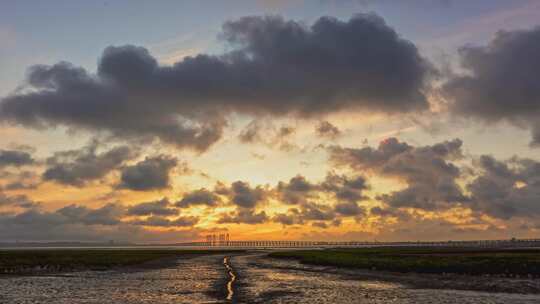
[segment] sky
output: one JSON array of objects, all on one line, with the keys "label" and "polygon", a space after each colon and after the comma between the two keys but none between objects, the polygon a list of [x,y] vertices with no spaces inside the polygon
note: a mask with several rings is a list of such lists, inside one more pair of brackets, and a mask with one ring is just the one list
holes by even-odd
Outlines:
[{"label": "sky", "polygon": [[0,242],[29,241],[56,241],[170,243],[205,239],[205,235],[227,233],[235,240],[337,240],[386,241],[505,239],[537,237],[540,229],[540,83],[536,74],[540,67],[540,1],[358,0],[161,1],[0,1],[0,238]]}]

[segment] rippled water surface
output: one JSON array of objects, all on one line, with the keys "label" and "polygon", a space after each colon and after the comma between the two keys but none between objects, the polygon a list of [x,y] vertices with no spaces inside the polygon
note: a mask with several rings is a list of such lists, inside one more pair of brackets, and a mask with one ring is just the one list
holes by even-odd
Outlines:
[{"label": "rippled water surface", "polygon": [[[465,304],[472,303],[477,304],[540,303],[540,295],[526,295],[449,290],[414,289],[401,284],[361,278],[350,274],[321,272],[320,269],[307,267],[299,268],[296,262],[263,259],[260,255],[248,254],[228,257],[217,255],[180,260],[176,266],[158,270],[93,272],[83,272],[60,276],[34,277],[5,277],[0,279],[0,303],[97,303],[103,304],[112,303],[118,304],[127,303],[153,304],[170,303],[359,303],[432,303],[439,304],[454,303]],[[231,279],[231,271],[234,276],[232,287],[234,291],[232,300],[227,300],[229,283]]]}]

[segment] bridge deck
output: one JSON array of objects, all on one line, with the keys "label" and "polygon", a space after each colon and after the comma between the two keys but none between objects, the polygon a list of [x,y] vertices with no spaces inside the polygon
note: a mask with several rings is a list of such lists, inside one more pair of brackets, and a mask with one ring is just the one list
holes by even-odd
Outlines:
[{"label": "bridge deck", "polygon": [[224,247],[247,248],[319,248],[323,247],[327,248],[338,247],[387,247],[391,246],[428,247],[479,247],[483,248],[526,247],[540,247],[540,239],[515,239],[511,240],[492,240],[460,241],[430,242],[377,242],[355,241],[344,242],[314,241],[223,241],[211,241],[189,242],[177,244],[178,246],[201,247]]}]

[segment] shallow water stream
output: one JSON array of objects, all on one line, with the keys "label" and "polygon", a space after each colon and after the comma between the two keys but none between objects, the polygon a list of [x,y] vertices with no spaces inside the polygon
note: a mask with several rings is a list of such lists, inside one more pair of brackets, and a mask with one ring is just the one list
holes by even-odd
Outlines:
[{"label": "shallow water stream", "polygon": [[540,303],[540,295],[528,295],[448,290],[423,289],[411,288],[404,284],[373,279],[363,279],[349,273],[325,273],[321,268],[305,266],[299,267],[297,262],[264,259],[261,254],[247,254],[235,256],[215,255],[179,260],[177,265],[162,269],[133,271],[81,272],[62,275],[46,276],[6,277],[0,278],[0,303],[18,304],[27,303],[70,303],[120,304],[218,303],[393,303],[477,304]]}]

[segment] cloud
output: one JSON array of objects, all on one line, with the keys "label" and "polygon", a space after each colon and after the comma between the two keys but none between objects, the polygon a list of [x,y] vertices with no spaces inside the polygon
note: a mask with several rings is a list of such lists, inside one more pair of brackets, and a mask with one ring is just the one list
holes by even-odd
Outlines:
[{"label": "cloud", "polygon": [[351,177],[343,175],[339,175],[332,173],[328,173],[324,181],[318,183],[310,182],[303,175],[298,175],[290,179],[289,182],[279,182],[273,191],[274,195],[283,202],[289,204],[303,204],[320,199],[321,197],[326,198],[330,195],[337,201],[345,201],[356,204],[359,201],[368,198],[362,194],[362,191],[369,189],[366,179],[362,176]]},{"label": "cloud", "polygon": [[305,221],[305,220],[309,221],[313,220],[318,221],[329,221],[335,219],[336,215],[332,207],[324,204],[320,204],[310,202],[302,204],[298,213],[299,217],[301,221]]},{"label": "cloud", "polygon": [[257,206],[259,203],[264,201],[266,197],[266,193],[265,189],[261,186],[251,187],[249,183],[241,181],[237,181],[233,183],[232,182],[229,192],[230,201],[238,207],[251,209]]},{"label": "cloud", "polygon": [[36,189],[39,185],[39,183],[26,182],[22,181],[14,181],[16,182],[11,182],[5,185],[4,188],[6,190],[25,190]]},{"label": "cloud", "polygon": [[40,65],[30,68],[24,88],[4,98],[0,104],[0,119],[6,122],[36,128],[63,126],[73,129],[87,130],[129,140],[158,140],[178,147],[203,152],[221,138],[229,114],[314,117],[343,110],[391,113],[400,113],[428,109],[428,104],[422,91],[432,70],[413,43],[400,37],[381,17],[373,14],[357,14],[346,22],[330,17],[322,17],[309,26],[277,16],[249,16],[225,23],[220,36],[231,51],[220,55],[201,54],[188,57],[170,66],[160,66],[155,58],[144,48],[133,46],[113,46],[106,48],[100,58],[96,75],[65,61],[51,66]]},{"label": "cloud", "polygon": [[216,194],[204,188],[202,188],[185,194],[181,200],[176,203],[176,206],[183,208],[187,208],[191,206],[200,205],[211,206],[209,207],[216,206],[220,201],[221,203],[221,198]]},{"label": "cloud", "polygon": [[324,222],[337,223],[336,220],[340,220],[337,217],[338,215],[331,205],[327,204],[311,202],[303,202],[294,208],[290,208],[286,213],[277,213],[272,217],[272,221],[286,226],[291,225],[303,225],[310,222],[320,227]]},{"label": "cloud", "polygon": [[[53,211],[44,211],[34,208],[22,211],[18,213],[6,212],[0,213],[0,239],[7,241],[97,241],[101,242],[112,240],[124,241],[161,242],[175,242],[183,239],[192,240],[198,238],[198,229],[194,227],[198,221],[198,217],[184,216],[170,219],[160,215],[151,215],[143,219],[126,220],[126,216],[133,216],[125,206],[117,203],[110,203],[101,207],[91,208],[79,205],[69,205]],[[162,227],[175,228],[168,231],[157,231],[147,230],[145,227]],[[176,228],[189,228],[189,230],[180,230]]]},{"label": "cloud", "polygon": [[8,206],[9,207],[18,207],[28,209],[36,208],[41,204],[39,203],[34,201],[25,195],[8,195],[4,193],[0,192],[0,207]]},{"label": "cloud", "polygon": [[123,165],[126,161],[131,159],[137,155],[134,149],[127,146],[116,147],[102,153],[97,153],[99,144],[95,141],[90,144],[78,150],[73,150],[57,152],[46,160],[47,168],[42,176],[43,180],[48,181],[54,181],[62,184],[76,186],[80,187],[91,181],[97,180],[102,178],[109,173]]},{"label": "cloud", "polygon": [[238,136],[238,139],[243,143],[254,143],[261,142],[262,140],[262,136],[261,134],[263,127],[259,121],[255,120],[253,120],[244,128]]},{"label": "cloud", "polygon": [[[456,162],[463,160],[462,142],[458,139],[443,142],[432,145],[415,147],[391,137],[381,142],[377,148],[367,147],[356,149],[336,146],[329,148],[330,160],[334,165],[347,167],[355,171],[372,173],[401,181],[406,185],[403,189],[380,194],[376,197],[385,204],[380,207],[371,208],[370,214],[382,217],[395,217],[406,221],[410,216],[403,212],[404,208],[413,208],[427,211],[448,210],[454,208],[470,208],[476,218],[486,215],[499,219],[508,220],[515,217],[526,218],[540,218],[540,208],[538,204],[540,197],[540,164],[537,160],[515,157],[502,161],[488,155],[483,155],[476,159],[471,167],[464,165],[457,167]],[[346,200],[336,204],[335,211],[343,215],[351,214],[357,211],[360,216],[366,212],[360,205],[360,210]],[[360,188],[363,182],[358,182]]]},{"label": "cloud", "polygon": [[258,213],[252,209],[238,208],[236,211],[224,214],[218,219],[218,223],[223,224],[231,223],[238,224],[260,224],[268,221],[269,219],[265,211],[262,211]]},{"label": "cloud", "polygon": [[540,163],[534,160],[529,159],[515,158],[505,161],[500,161],[488,155],[482,155],[476,162],[475,168],[481,172],[469,183],[467,184],[467,188],[471,196],[470,206],[474,209],[485,213],[496,218],[509,219],[515,216],[522,217],[540,217],[540,206],[538,203],[540,200]]},{"label": "cloud", "polygon": [[278,193],[278,197],[284,202],[288,204],[299,204],[305,202],[309,199],[316,197],[316,192],[319,188],[319,186],[308,181],[303,175],[298,175],[290,179],[288,183],[284,182],[279,182],[276,188],[276,192]]},{"label": "cloud", "polygon": [[374,149],[370,147],[359,148],[345,148],[338,146],[334,146],[329,148],[331,162],[338,165],[347,165],[354,169],[361,170],[380,168],[393,157],[402,153],[405,153],[413,148],[406,143],[402,142],[395,138],[388,138],[381,142],[378,148]]},{"label": "cloud", "polygon": [[363,215],[365,212],[364,208],[362,208],[355,202],[341,202],[343,203],[338,203],[335,207],[335,211],[340,214],[344,216],[356,216]]},{"label": "cloud", "polygon": [[[164,231],[156,232],[143,228],[142,223],[135,224],[121,221],[122,214],[125,209],[121,205],[110,204],[96,209],[91,209],[81,206],[72,205],[51,212],[32,209],[17,214],[7,213],[0,213],[0,238],[5,241],[97,241],[102,242],[112,240],[121,241],[164,242],[178,241],[184,239],[192,240],[198,238],[198,230],[191,227],[189,231],[182,230]],[[190,227],[187,223],[191,220],[187,217],[170,221],[169,227]]]},{"label": "cloud", "polygon": [[[308,28],[300,23],[273,16],[261,17],[247,17],[225,23],[222,37],[234,46],[238,46],[240,60],[250,59],[250,68],[266,68],[265,75],[258,75],[257,97],[260,101],[260,107],[275,113],[295,111],[307,115],[328,112],[346,108],[360,108],[393,112],[426,107],[425,99],[420,91],[428,68],[415,47],[411,42],[402,39],[379,16],[368,14],[358,14],[346,22],[330,17],[322,17]],[[397,78],[399,74],[414,77],[405,83],[394,82],[393,77]],[[384,92],[385,85],[392,92]],[[397,65],[390,67],[389,61]]]},{"label": "cloud", "polygon": [[296,216],[292,214],[278,213],[272,217],[272,221],[278,223],[283,224],[281,225],[287,226],[297,224],[301,224],[296,221],[298,220]]},{"label": "cloud", "polygon": [[398,209],[390,208],[374,207],[370,209],[370,215],[378,216],[382,217],[386,217],[390,216],[404,218],[402,217],[407,217],[407,214],[403,212]]},{"label": "cloud", "polygon": [[127,210],[127,215],[138,216],[151,216],[149,215],[158,216],[169,216],[178,215],[179,211],[177,209],[171,208],[170,209],[171,205],[167,199],[163,197],[163,199],[155,201],[141,203],[131,206]]},{"label": "cloud", "polygon": [[52,216],[65,223],[82,223],[86,225],[116,225],[120,223],[122,218],[125,214],[126,210],[124,206],[117,204],[110,203],[96,209],[90,209],[84,206],[70,205],[57,210]]},{"label": "cloud", "polygon": [[214,195],[218,195],[225,196],[229,204],[235,206],[235,210],[221,215],[217,222],[221,224],[230,223],[243,224],[258,224],[266,222],[270,219],[269,218],[265,211],[256,212],[255,210],[259,205],[267,200],[270,194],[270,190],[265,187],[260,185],[253,187],[247,182],[241,181],[237,181],[228,186],[222,183],[217,183],[214,191]]},{"label": "cloud", "polygon": [[330,160],[334,165],[347,167],[360,172],[370,171],[379,175],[397,179],[405,183],[407,188],[378,196],[380,200],[395,208],[408,207],[429,210],[451,206],[457,203],[466,202],[467,199],[457,181],[461,173],[459,168],[451,161],[463,158],[461,149],[462,141],[458,139],[446,141],[429,146],[414,147],[399,141],[395,138],[390,138],[381,142],[377,148],[366,147],[358,149],[354,148],[345,148],[337,146],[329,148]]},{"label": "cloud", "polygon": [[256,119],[253,120],[243,128],[238,136],[239,142],[246,144],[262,144],[270,148],[276,148],[283,151],[290,151],[297,146],[291,142],[291,138],[297,130],[293,127],[288,125],[283,125],[278,128],[269,120],[265,119]]},{"label": "cloud", "polygon": [[327,192],[334,193],[335,197],[338,201],[346,201],[351,203],[355,203],[362,200],[369,198],[364,196],[362,192],[370,188],[367,181],[365,177],[360,175],[352,177],[344,175],[339,175],[332,173],[328,173],[324,181],[321,185],[322,189]]},{"label": "cloud", "polygon": [[327,121],[321,121],[316,127],[316,132],[318,136],[332,140],[336,139],[342,135],[342,132],[334,125]]},{"label": "cloud", "polygon": [[460,116],[475,118],[490,123],[506,121],[531,130],[532,136],[531,145],[540,145],[540,82],[537,76],[537,72],[540,68],[540,26],[529,30],[499,31],[491,42],[485,46],[466,46],[460,49],[461,62],[463,66],[469,73],[453,77],[443,86],[443,92],[450,101],[450,108],[452,112]]},{"label": "cloud", "polygon": [[157,216],[153,215],[143,220],[139,220],[131,221],[130,224],[137,225],[145,226],[160,227],[191,227],[197,224],[199,220],[197,217],[191,217],[193,216],[185,217],[179,217],[173,220],[167,218],[162,216]]},{"label": "cloud", "polygon": [[16,167],[21,167],[21,166],[34,164],[35,160],[32,158],[31,154],[25,151],[9,150],[0,150],[0,168],[9,166]]},{"label": "cloud", "polygon": [[169,187],[170,172],[177,164],[177,159],[162,155],[154,157],[148,157],[132,166],[127,166],[122,169],[121,176],[121,181],[117,188],[124,189],[128,189],[138,191],[143,191],[164,189]]},{"label": "cloud", "polygon": [[340,219],[336,219],[330,222],[326,222],[322,221],[312,222],[312,227],[327,229],[331,226],[337,227],[341,225],[341,223],[342,223]]}]

